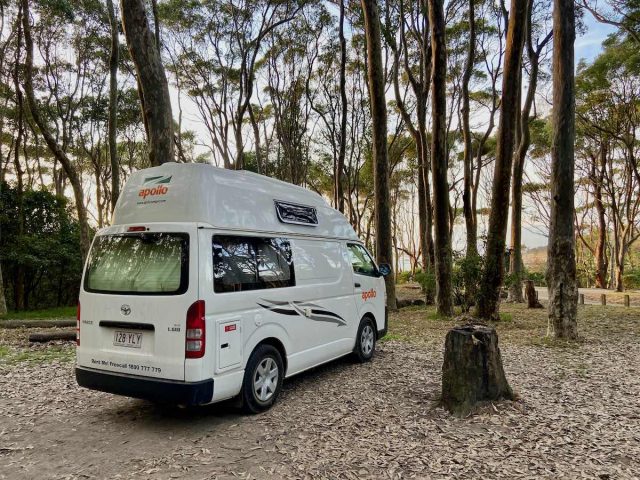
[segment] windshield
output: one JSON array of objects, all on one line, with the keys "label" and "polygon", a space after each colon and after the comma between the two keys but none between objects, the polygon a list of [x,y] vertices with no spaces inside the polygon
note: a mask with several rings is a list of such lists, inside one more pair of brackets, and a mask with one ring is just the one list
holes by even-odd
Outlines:
[{"label": "windshield", "polygon": [[112,235],[99,236],[95,239],[88,263],[84,285],[86,291],[98,293],[139,294],[180,294],[186,291],[188,284],[188,235],[183,233],[142,233],[138,234]]}]

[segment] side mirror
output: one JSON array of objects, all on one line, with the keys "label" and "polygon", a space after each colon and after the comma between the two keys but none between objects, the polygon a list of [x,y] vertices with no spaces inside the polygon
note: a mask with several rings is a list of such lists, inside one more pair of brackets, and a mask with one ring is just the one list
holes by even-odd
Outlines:
[{"label": "side mirror", "polygon": [[389,275],[391,272],[391,267],[387,264],[381,264],[378,266],[378,270],[380,274],[380,275],[385,277]]}]

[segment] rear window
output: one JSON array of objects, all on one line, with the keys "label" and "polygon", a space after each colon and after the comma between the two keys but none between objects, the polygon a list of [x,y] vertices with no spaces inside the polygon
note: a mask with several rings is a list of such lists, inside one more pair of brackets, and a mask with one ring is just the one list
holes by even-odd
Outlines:
[{"label": "rear window", "polygon": [[188,235],[184,233],[141,233],[139,234],[111,235],[100,236],[95,239],[91,252],[85,277],[84,287],[86,291],[96,293],[154,295],[183,294],[188,288]]}]

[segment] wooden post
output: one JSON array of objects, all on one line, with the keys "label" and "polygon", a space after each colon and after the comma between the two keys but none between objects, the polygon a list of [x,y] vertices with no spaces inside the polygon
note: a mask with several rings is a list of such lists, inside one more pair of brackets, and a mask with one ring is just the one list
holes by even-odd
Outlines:
[{"label": "wooden post", "polygon": [[584,305],[584,294],[579,294],[579,303],[580,305]]},{"label": "wooden post", "polygon": [[624,297],[624,303],[625,307],[630,307],[630,297],[627,293]]},{"label": "wooden post", "polygon": [[535,288],[532,280],[526,280],[525,283],[526,290],[525,295],[528,304],[528,308],[542,308],[542,306],[538,300],[538,293]]},{"label": "wooden post", "polygon": [[606,294],[601,294],[601,302],[602,306],[606,306],[607,302],[606,304]]}]

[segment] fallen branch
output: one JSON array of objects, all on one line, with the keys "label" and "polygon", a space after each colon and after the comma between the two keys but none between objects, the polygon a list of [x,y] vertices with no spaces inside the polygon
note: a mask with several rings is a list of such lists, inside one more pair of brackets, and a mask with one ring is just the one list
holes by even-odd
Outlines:
[{"label": "fallen branch", "polygon": [[76,340],[76,334],[75,330],[61,330],[63,331],[47,332],[40,332],[34,333],[29,335],[29,342],[45,343],[46,342],[58,340]]},{"label": "fallen branch", "polygon": [[76,325],[76,320],[70,319],[62,320],[0,320],[0,329],[35,328],[41,328],[58,327],[56,328],[73,327]]}]

